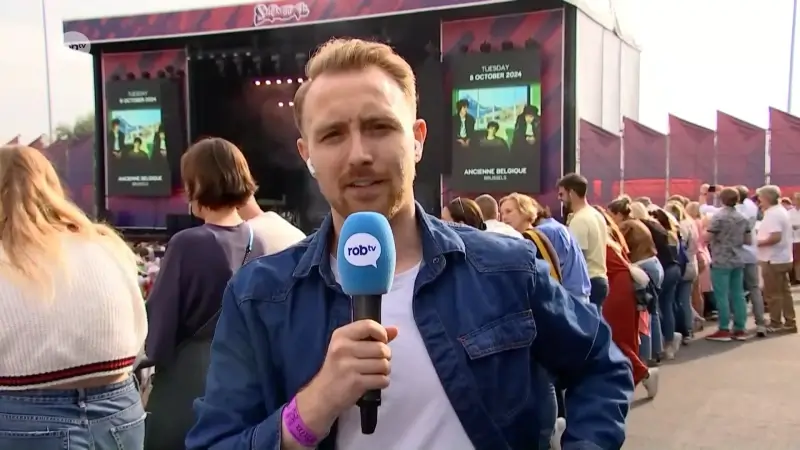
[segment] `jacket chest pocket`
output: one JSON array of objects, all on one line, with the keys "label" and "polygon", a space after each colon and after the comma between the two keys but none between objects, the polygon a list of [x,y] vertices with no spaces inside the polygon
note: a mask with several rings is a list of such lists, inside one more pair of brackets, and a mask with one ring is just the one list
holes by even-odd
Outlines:
[{"label": "jacket chest pocket", "polygon": [[532,364],[530,348],[537,334],[534,320],[530,309],[504,316],[458,338],[467,354],[469,367],[474,375],[478,389],[489,413],[498,421],[502,421],[515,415],[525,406],[531,393],[532,373]]}]

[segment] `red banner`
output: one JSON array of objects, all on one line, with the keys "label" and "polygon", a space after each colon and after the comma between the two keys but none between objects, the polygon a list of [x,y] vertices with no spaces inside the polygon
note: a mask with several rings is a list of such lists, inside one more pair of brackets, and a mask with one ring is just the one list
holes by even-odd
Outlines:
[{"label": "red banner", "polygon": [[770,178],[771,183],[782,187],[784,196],[800,190],[800,118],[796,117],[775,109],[770,108]]},{"label": "red banner", "polygon": [[765,160],[766,130],[736,118],[733,116],[717,111],[717,176],[716,183],[724,186],[733,185],[745,185],[752,189],[762,186],[765,181]]},{"label": "red banner", "polygon": [[590,186],[589,196],[591,203],[605,205],[620,194],[620,184],[621,140],[620,136],[609,132],[587,121],[580,119],[580,161],[581,173],[589,180]]},{"label": "red banner", "polygon": [[665,200],[666,188],[667,148],[667,136],[631,119],[623,118],[624,132],[623,136],[624,152],[624,192],[632,197],[648,197],[657,204],[663,204]]},{"label": "red banner", "polygon": [[669,195],[681,195],[691,198],[695,198],[702,183],[714,184],[715,144],[715,131],[695,124],[679,118],[670,114],[669,121]]}]

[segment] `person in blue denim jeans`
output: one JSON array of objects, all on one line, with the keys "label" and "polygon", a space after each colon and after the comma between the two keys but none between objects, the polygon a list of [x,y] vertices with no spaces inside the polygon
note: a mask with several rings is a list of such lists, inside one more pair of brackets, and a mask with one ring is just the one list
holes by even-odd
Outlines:
[{"label": "person in blue denim jeans", "polygon": [[[719,341],[743,340],[747,339],[746,328],[747,311],[744,295],[744,270],[747,252],[744,246],[750,244],[752,240],[750,224],[747,218],[735,209],[739,199],[739,192],[733,188],[724,188],[718,196],[723,207],[714,214],[706,231],[712,256],[711,275],[718,313],[718,330],[705,338],[710,340]],[[731,310],[733,308],[734,322],[734,331],[730,330]]]},{"label": "person in blue denim jeans", "polygon": [[682,335],[682,342],[687,345],[694,334],[695,313],[691,303],[693,286],[698,276],[698,263],[697,259],[699,231],[696,222],[686,212],[682,204],[677,201],[670,201],[666,206],[666,210],[676,218],[679,223],[681,240],[688,260],[681,278],[676,287],[675,315],[676,319],[676,331]]},{"label": "person in blue denim jeans", "polygon": [[0,391],[0,450],[48,450],[52,449],[89,450],[138,450],[144,447],[145,413],[136,383],[132,379],[98,388],[29,390],[23,391]]},{"label": "person in blue denim jeans", "polygon": [[664,235],[659,235],[658,240],[654,234],[654,238],[658,253],[658,258],[662,265],[665,274],[659,298],[659,310],[661,322],[661,330],[664,341],[664,355],[667,360],[673,359],[680,348],[682,340],[682,335],[676,331],[676,321],[681,318],[684,314],[676,314],[677,296],[677,287],[683,276],[683,269],[678,262],[678,254],[680,246],[681,236],[678,221],[661,208],[653,207],[650,213],[653,218],[664,230]]}]

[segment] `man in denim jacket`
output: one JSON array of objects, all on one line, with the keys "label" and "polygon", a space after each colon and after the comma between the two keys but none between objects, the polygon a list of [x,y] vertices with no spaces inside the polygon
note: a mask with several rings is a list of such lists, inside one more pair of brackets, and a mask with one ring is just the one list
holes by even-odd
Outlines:
[{"label": "man in denim jacket", "polygon": [[[335,40],[322,47],[306,66],[309,79],[295,94],[295,119],[302,134],[297,147],[332,208],[318,232],[286,251],[250,262],[233,277],[226,291],[213,345],[205,397],[196,401],[197,423],[187,437],[188,449],[232,450],[309,448],[354,450],[525,449],[541,448],[540,430],[553,424],[540,424],[538,408],[547,378],[531,368],[541,366],[564,381],[567,389],[568,426],[561,443],[566,450],[616,450],[624,444],[626,415],[633,389],[630,363],[612,343],[609,329],[592,307],[575,300],[550,278],[547,266],[536,260],[534,247],[524,241],[445,223],[425,214],[413,198],[413,180],[427,131],[425,122],[416,118],[415,81],[410,66],[386,45],[358,40]],[[396,271],[392,290],[383,297],[382,325],[368,320],[351,322],[351,304],[337,282],[335,258],[336,239],[345,217],[356,211],[377,211],[389,218],[396,244]],[[370,389],[383,390],[377,428],[373,434],[361,434],[357,398]]]}]

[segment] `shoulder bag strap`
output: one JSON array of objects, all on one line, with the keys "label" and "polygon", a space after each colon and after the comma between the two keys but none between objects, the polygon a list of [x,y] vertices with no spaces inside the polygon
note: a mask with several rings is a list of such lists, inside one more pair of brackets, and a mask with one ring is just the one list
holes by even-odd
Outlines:
[{"label": "shoulder bag strap", "polygon": [[[176,352],[180,350],[183,346],[194,338],[200,335],[213,325],[214,328],[221,313],[221,306],[211,318],[207,321],[189,338],[183,341],[179,346]],[[254,236],[253,230],[249,223],[245,222],[245,224],[248,228],[249,234],[248,242],[241,262],[240,267],[244,265],[253,248]]]},{"label": "shoulder bag strap", "polygon": [[555,261],[552,250],[552,245],[549,241],[545,242],[546,237],[541,236],[536,230],[527,230],[525,233],[534,243],[542,255],[543,259],[549,264],[551,276],[556,279],[560,283],[562,280],[561,272],[559,266]]}]

